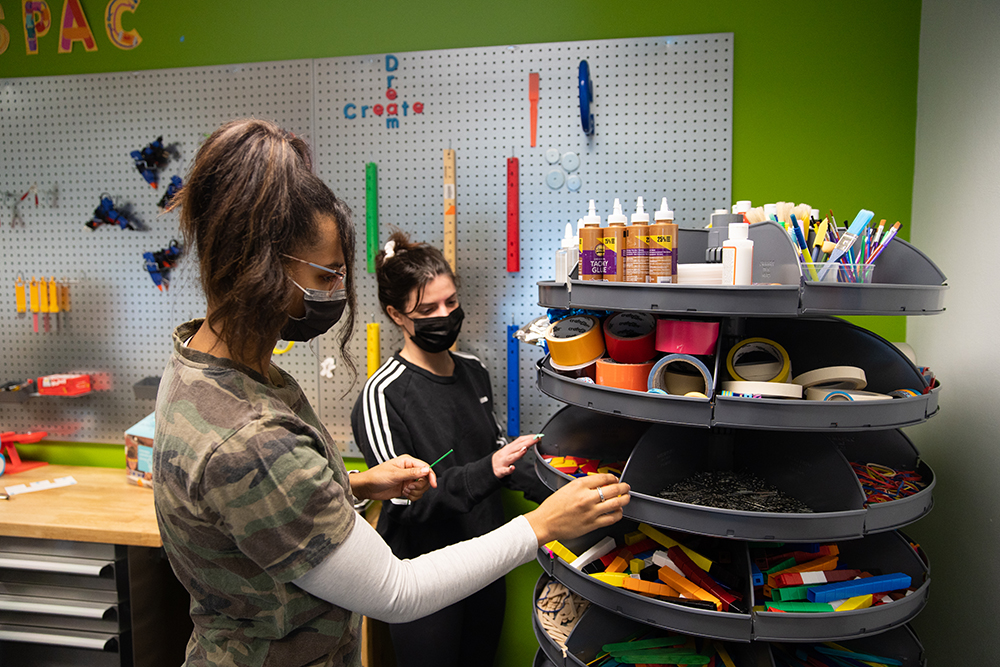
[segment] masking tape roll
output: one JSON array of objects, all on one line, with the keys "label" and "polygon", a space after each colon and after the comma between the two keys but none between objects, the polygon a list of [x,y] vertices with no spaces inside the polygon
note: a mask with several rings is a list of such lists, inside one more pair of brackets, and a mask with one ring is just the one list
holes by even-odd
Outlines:
[{"label": "masking tape roll", "polygon": [[817,387],[810,387],[805,390],[805,396],[807,400],[830,402],[853,401],[892,400],[892,396],[875,392],[851,390],[823,388]]},{"label": "masking tape roll", "polygon": [[[779,344],[766,338],[754,337],[739,342],[728,353],[726,364],[729,375],[736,381],[752,381],[786,383],[791,371],[791,364],[789,356],[785,349]],[[769,378],[749,378],[740,373],[741,359],[749,354],[760,352],[771,356],[774,361],[780,364],[778,372]],[[759,370],[758,364],[754,363],[749,369]],[[751,392],[756,394],[761,392]]]},{"label": "masking tape roll", "polygon": [[910,389],[900,389],[892,391],[887,395],[897,398],[908,398],[917,397],[921,395],[918,391]]},{"label": "masking tape roll", "polygon": [[[693,391],[701,393],[708,397],[712,396],[714,389],[714,385],[711,372],[704,363],[695,357],[684,354],[672,354],[664,357],[655,363],[649,375],[647,387],[648,391],[658,390],[671,395],[684,395]],[[700,382],[691,383],[686,379],[682,382],[678,381],[678,375],[698,380],[697,376],[680,372],[680,369],[690,370],[692,368],[700,374]],[[675,367],[668,371],[669,366]],[[678,385],[671,384],[677,381]]]},{"label": "masking tape roll", "polygon": [[551,324],[546,332],[545,337],[553,367],[559,370],[570,370],[592,363],[604,354],[604,340],[597,317],[587,315],[576,315],[559,320]]},{"label": "masking tape roll", "polygon": [[719,332],[719,322],[666,319],[659,319],[656,323],[656,337],[655,348],[659,351],[671,354],[715,355],[715,348]]},{"label": "masking tape roll", "polygon": [[792,382],[800,385],[807,389],[811,387],[819,387],[827,389],[863,390],[867,385],[866,376],[863,369],[851,366],[833,366],[817,369],[804,373],[793,378]]},{"label": "masking tape roll", "polygon": [[655,363],[651,361],[640,363],[621,363],[609,358],[601,358],[596,363],[596,384],[604,386],[633,391],[646,392],[648,385],[648,377]]},{"label": "masking tape roll", "polygon": [[656,319],[647,313],[621,312],[606,319],[603,326],[603,331],[608,355],[617,362],[629,364],[640,364],[651,360],[656,354],[655,344],[656,326]]},{"label": "masking tape roll", "polygon": [[728,381],[720,383],[722,390],[729,391],[735,394],[758,395],[764,398],[777,398],[798,399],[802,398],[802,387],[796,384],[770,381]]}]

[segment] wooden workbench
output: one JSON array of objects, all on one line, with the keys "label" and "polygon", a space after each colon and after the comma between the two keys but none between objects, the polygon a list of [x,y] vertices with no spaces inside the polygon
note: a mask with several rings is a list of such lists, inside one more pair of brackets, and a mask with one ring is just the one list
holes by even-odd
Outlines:
[{"label": "wooden workbench", "polygon": [[0,488],[21,484],[72,476],[78,484],[12,496],[11,500],[0,500],[0,535],[152,547],[162,547],[154,512],[152,489],[138,487],[127,483],[125,469],[54,465],[47,465],[17,474],[0,476]]}]

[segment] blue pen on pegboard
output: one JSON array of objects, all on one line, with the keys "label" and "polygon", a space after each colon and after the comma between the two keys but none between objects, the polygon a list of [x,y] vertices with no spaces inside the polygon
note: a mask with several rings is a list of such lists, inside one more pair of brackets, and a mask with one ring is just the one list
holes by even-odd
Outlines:
[{"label": "blue pen on pegboard", "polygon": [[519,327],[515,324],[507,325],[507,436],[511,438],[516,437],[520,431],[519,371],[519,361],[518,340],[515,335]]}]

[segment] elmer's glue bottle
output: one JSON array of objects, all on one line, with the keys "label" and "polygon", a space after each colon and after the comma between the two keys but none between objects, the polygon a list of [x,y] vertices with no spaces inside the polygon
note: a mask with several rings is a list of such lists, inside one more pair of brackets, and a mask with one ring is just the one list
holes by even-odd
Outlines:
[{"label": "elmer's glue bottle", "polygon": [[748,239],[748,223],[729,223],[729,239],[723,243],[722,252],[722,285],[750,285],[752,278],[753,256],[753,241]]}]

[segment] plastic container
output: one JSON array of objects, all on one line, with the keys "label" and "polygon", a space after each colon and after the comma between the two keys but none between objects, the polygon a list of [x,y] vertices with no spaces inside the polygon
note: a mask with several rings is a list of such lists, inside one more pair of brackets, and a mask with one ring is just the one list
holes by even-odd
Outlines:
[{"label": "plastic container", "polygon": [[866,284],[871,283],[876,264],[827,262],[825,263],[814,263],[813,266],[821,282],[827,282],[859,284]]}]

